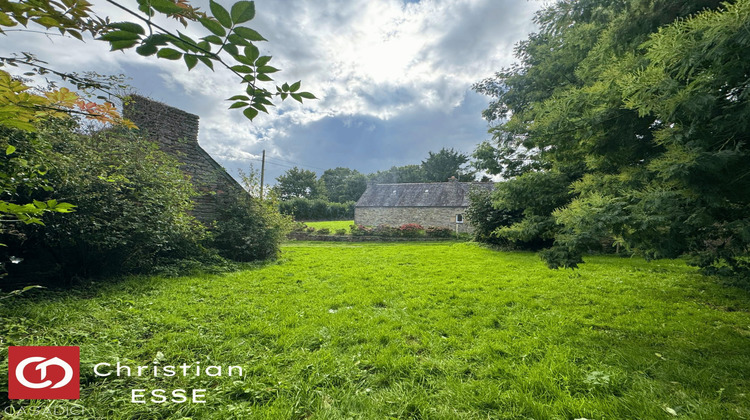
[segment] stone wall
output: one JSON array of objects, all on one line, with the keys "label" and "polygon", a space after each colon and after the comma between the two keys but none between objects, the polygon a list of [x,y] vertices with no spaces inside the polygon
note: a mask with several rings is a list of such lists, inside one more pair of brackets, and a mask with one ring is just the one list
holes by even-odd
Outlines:
[{"label": "stone wall", "polygon": [[454,236],[446,238],[424,237],[406,238],[408,237],[392,237],[370,236],[335,235],[318,235],[299,232],[294,232],[287,235],[287,239],[301,241],[314,241],[337,242],[422,242],[428,242],[455,241],[458,239]]},{"label": "stone wall", "polygon": [[[471,232],[472,229],[465,217],[466,207],[355,207],[355,223],[360,225],[371,226],[375,226],[383,224],[391,226],[399,226],[408,223],[417,223],[425,227],[448,227],[454,231],[458,225],[458,232]],[[464,216],[464,223],[456,224],[456,217],[459,213]]]},{"label": "stone wall", "polygon": [[134,94],[124,110],[124,116],[134,122],[145,137],[156,142],[163,151],[175,157],[182,163],[181,168],[190,178],[196,190],[201,194],[193,199],[194,203],[193,215],[202,223],[209,223],[215,220],[223,199],[229,194],[247,194],[244,190],[198,143],[199,117],[176,108]]}]

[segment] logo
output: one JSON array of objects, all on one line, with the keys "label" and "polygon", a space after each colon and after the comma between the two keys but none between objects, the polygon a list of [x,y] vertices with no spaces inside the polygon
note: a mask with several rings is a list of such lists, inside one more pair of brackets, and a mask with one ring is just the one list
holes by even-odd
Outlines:
[{"label": "logo", "polygon": [[8,394],[9,399],[79,399],[80,395],[80,352],[79,347],[71,346],[10,346],[8,350]]}]

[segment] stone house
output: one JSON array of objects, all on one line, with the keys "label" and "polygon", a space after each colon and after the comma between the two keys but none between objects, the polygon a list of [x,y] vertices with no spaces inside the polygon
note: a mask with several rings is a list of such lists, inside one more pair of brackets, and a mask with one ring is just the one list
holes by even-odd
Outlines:
[{"label": "stone house", "polygon": [[425,227],[446,227],[459,232],[471,232],[472,228],[464,216],[469,204],[469,192],[474,188],[493,189],[494,183],[462,182],[452,180],[448,182],[429,183],[368,184],[367,189],[355,205],[355,223],[360,225],[371,226],[381,225],[398,226],[408,223],[417,223]]},{"label": "stone house", "polygon": [[198,144],[199,117],[184,111],[138,95],[131,95],[130,100],[124,108],[123,115],[135,123],[146,138],[157,143],[162,151],[175,157],[181,164],[180,169],[189,176],[194,187],[201,195],[193,198],[194,206],[192,214],[205,225],[215,220],[222,205],[222,200],[232,194],[248,194],[242,186]]}]

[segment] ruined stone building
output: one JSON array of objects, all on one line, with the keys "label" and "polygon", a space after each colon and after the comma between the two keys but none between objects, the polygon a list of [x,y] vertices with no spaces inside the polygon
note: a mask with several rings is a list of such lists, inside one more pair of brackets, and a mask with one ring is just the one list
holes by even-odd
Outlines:
[{"label": "ruined stone building", "polygon": [[223,198],[230,194],[247,194],[240,184],[225,171],[198,143],[199,117],[181,110],[138,95],[131,95],[131,101],[125,106],[124,116],[134,122],[145,137],[157,143],[161,150],[177,158],[181,163],[181,169],[189,176],[195,188],[201,194],[193,199],[194,203],[193,215],[202,223],[209,223],[215,220]]},{"label": "ruined stone building", "polygon": [[465,218],[465,212],[469,205],[469,192],[474,188],[493,189],[494,183],[460,182],[454,180],[448,182],[430,183],[368,184],[367,189],[356,204],[355,211],[355,223],[367,226],[387,225],[392,226],[398,226],[409,223],[417,223],[425,227],[445,227],[462,232],[469,232],[473,229]]}]

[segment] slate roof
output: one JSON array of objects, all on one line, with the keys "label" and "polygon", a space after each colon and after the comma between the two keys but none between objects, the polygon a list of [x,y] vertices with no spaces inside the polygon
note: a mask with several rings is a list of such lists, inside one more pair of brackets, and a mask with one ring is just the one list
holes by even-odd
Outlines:
[{"label": "slate roof", "polygon": [[490,182],[481,183],[475,182],[463,182],[451,181],[438,183],[407,183],[385,184],[368,184],[367,189],[355,205],[359,207],[469,207],[469,192],[472,188],[493,189],[494,184]]}]

